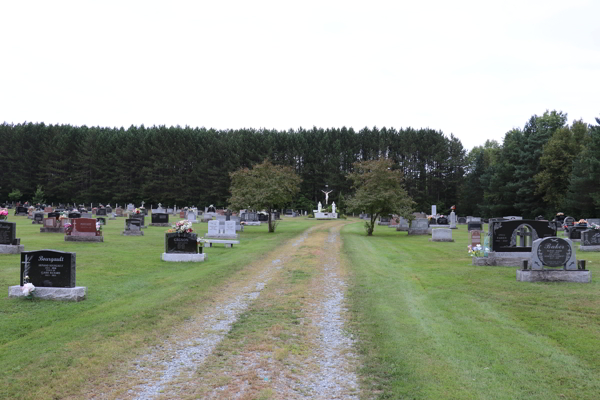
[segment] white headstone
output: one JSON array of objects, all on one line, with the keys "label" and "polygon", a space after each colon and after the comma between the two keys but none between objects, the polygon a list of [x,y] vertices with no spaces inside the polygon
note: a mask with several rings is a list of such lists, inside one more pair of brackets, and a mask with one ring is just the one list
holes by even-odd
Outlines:
[{"label": "white headstone", "polygon": [[431,214],[432,216],[436,216],[437,214],[437,209],[436,205],[432,205],[431,208]]},{"label": "white headstone", "polygon": [[187,214],[187,220],[191,222],[195,222],[197,221],[195,212],[189,211]]},{"label": "white headstone", "polygon": [[235,221],[225,221],[225,235],[235,235],[236,233],[236,225]]},{"label": "white headstone", "polygon": [[129,211],[133,211],[135,207],[134,206],[132,203],[129,203],[127,206],[127,210]]},{"label": "white headstone", "polygon": [[218,235],[219,233],[219,221],[215,220],[211,220],[209,221],[208,222],[208,235]]}]

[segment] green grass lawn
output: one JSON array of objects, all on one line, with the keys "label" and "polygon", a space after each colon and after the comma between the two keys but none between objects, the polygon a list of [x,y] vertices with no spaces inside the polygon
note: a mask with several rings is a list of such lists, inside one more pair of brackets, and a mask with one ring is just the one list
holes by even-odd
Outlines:
[{"label": "green grass lawn", "polygon": [[360,375],[364,385],[379,398],[410,399],[600,399],[600,254],[577,252],[578,258],[587,259],[593,281],[589,284],[565,283],[528,283],[516,281],[515,267],[473,267],[467,252],[468,237],[465,225],[453,231],[454,243],[436,243],[427,241],[431,236],[411,236],[387,227],[376,227],[373,237],[366,237],[361,223],[346,226],[342,232],[345,252],[350,262],[353,279],[349,295],[353,317],[353,329],[359,338],[359,348],[365,363]]},{"label": "green grass lawn", "polygon": [[[26,251],[48,249],[77,252],[77,286],[87,286],[87,299],[79,303],[16,299],[8,299],[8,286],[19,284],[20,266],[20,255],[0,255],[0,286],[5,293],[0,304],[0,399],[59,399],[69,395],[75,396],[84,384],[91,379],[101,379],[173,329],[194,313],[210,305],[211,294],[215,287],[245,266],[301,232],[314,222],[304,219],[287,219],[279,225],[275,234],[267,234],[267,225],[246,227],[240,238],[241,244],[229,250],[220,245],[205,250],[208,259],[201,263],[182,263],[164,262],[159,259],[164,251],[164,233],[167,228],[151,227],[144,229],[144,236],[122,236],[124,217],[110,222],[103,229],[104,243],[65,242],[63,233],[39,233],[40,225],[34,225],[25,217],[10,216],[9,221],[17,223],[17,234]],[[207,230],[207,224],[194,224],[197,234],[204,235]]]}]

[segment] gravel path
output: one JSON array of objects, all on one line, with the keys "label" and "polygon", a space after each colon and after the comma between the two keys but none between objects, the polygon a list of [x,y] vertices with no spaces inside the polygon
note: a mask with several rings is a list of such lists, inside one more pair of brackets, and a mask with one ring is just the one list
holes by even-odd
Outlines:
[{"label": "gravel path", "polygon": [[[339,256],[341,242],[338,231],[344,223],[329,223],[313,227],[275,252],[269,258],[250,265],[243,279],[229,283],[207,312],[197,315],[151,352],[134,363],[128,375],[121,380],[114,391],[93,398],[132,400],[187,398],[198,398],[198,393],[204,393],[201,398],[236,398],[243,399],[252,398],[257,389],[247,377],[250,373],[264,387],[268,387],[268,398],[287,399],[358,399],[358,380],[354,373],[357,361],[352,352],[352,340],[344,331],[345,316],[344,299],[346,288]],[[319,273],[311,282],[303,312],[308,322],[299,328],[306,331],[305,346],[311,350],[309,354],[289,358],[289,363],[278,362],[268,348],[245,349],[241,354],[231,356],[229,364],[212,368],[212,380],[201,376],[207,361],[225,338],[241,314],[247,311],[252,312],[252,305],[266,288],[279,295],[284,289],[277,287],[284,273],[300,251],[307,248],[322,255],[314,262]],[[213,383],[221,377],[230,377],[223,387]],[[268,288],[271,281],[274,287]]]}]

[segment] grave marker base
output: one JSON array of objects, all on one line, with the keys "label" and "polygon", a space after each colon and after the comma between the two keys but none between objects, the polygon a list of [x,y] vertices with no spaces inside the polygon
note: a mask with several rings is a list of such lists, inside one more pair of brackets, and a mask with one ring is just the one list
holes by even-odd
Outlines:
[{"label": "grave marker base", "polygon": [[429,241],[436,242],[454,242],[454,239],[436,239],[430,238]]},{"label": "grave marker base", "polygon": [[83,242],[103,242],[103,236],[79,236],[65,235],[64,237],[64,241]]},{"label": "grave marker base", "polygon": [[525,260],[529,261],[531,257],[531,252],[489,252],[487,257],[472,257],[472,265],[481,266],[499,266],[522,267],[522,261]]},{"label": "grave marker base", "polygon": [[131,230],[127,231],[123,231],[122,234],[122,235],[127,236],[144,236],[144,232],[140,230],[141,231],[136,231]]},{"label": "grave marker base", "polygon": [[40,229],[40,233],[63,233],[64,235],[64,228],[62,227],[57,228],[45,227],[41,227]]},{"label": "grave marker base", "polygon": [[[580,245],[579,250],[583,251],[600,252],[600,245]],[[574,241],[573,239],[572,241]]]},{"label": "grave marker base", "polygon": [[24,245],[0,245],[0,254],[19,254],[24,251]]},{"label": "grave marker base", "polygon": [[162,261],[175,262],[200,262],[204,261],[205,257],[204,253],[197,254],[191,253],[162,253]]},{"label": "grave marker base", "polygon": [[517,281],[526,282],[568,282],[587,283],[591,282],[591,272],[588,270],[516,270],[516,277]]},{"label": "grave marker base", "polygon": [[[73,301],[77,302],[85,299],[87,287],[77,286],[73,288],[69,288],[41,287],[37,286],[33,294],[34,299],[38,299],[62,301]],[[10,286],[8,292],[9,298],[25,297],[21,290],[21,286],[17,285],[15,286]]]},{"label": "grave marker base", "polygon": [[160,227],[171,227],[172,224],[168,223],[150,223],[149,226]]}]

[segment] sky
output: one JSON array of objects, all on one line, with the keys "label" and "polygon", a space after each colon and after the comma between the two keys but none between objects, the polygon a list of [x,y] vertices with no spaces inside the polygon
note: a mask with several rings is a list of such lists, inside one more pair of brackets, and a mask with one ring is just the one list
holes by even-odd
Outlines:
[{"label": "sky", "polygon": [[362,127],[431,128],[459,138],[467,150],[490,139],[501,142],[506,131],[522,127],[532,115],[542,115],[547,109],[567,112],[570,123],[577,118],[593,124],[600,113],[600,0],[408,1],[108,1],[0,1],[0,123],[41,122],[45,123],[113,127],[167,125],[222,129],[259,128],[277,129]]}]

